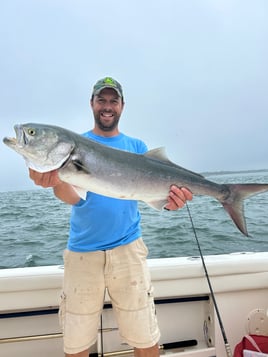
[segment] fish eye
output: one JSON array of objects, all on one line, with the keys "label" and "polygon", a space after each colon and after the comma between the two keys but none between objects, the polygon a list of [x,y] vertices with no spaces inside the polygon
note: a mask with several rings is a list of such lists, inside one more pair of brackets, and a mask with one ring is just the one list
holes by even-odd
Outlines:
[{"label": "fish eye", "polygon": [[29,130],[28,128],[28,133],[30,136],[34,136],[36,132],[35,129],[31,128]]}]

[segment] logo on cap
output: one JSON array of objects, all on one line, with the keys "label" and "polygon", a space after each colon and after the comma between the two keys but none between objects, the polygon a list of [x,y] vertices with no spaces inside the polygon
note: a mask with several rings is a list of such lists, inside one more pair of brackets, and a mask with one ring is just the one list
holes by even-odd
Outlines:
[{"label": "logo on cap", "polygon": [[98,81],[97,81],[93,88],[93,95],[98,95],[103,89],[108,88],[113,88],[117,93],[120,97],[123,97],[123,93],[122,88],[119,82],[110,77],[106,77],[102,79]]},{"label": "logo on cap", "polygon": [[116,84],[114,80],[110,77],[106,77],[105,79],[104,77],[104,83],[114,86],[116,86]]}]

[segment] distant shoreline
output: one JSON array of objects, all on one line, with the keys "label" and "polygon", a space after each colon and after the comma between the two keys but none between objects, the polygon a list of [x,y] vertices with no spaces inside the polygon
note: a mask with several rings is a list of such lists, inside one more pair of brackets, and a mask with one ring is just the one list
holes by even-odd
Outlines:
[{"label": "distant shoreline", "polygon": [[255,170],[249,170],[227,171],[212,171],[202,172],[201,174],[205,176],[209,176],[220,175],[229,174],[246,173],[250,173],[267,172],[268,170],[268,169],[257,169]]}]

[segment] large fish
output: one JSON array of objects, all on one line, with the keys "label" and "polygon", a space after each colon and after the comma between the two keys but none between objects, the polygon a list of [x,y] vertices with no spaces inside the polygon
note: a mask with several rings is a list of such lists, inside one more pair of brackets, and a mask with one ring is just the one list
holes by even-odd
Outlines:
[{"label": "large fish", "polygon": [[174,184],[180,187],[186,187],[195,195],[209,195],[220,201],[240,231],[248,237],[243,208],[243,200],[252,195],[268,190],[268,184],[218,184],[208,180],[198,174],[176,165],[167,158],[162,148],[152,150],[143,155],[136,154],[112,148],[98,143],[66,129],[55,126],[29,123],[15,126],[16,138],[3,138],[5,144],[23,156],[28,166],[33,169],[40,172],[46,172],[57,169],[61,180],[74,186],[81,197],[85,197],[86,192],[89,191],[114,198],[130,200],[140,200],[159,210],[166,204],[170,186]]}]

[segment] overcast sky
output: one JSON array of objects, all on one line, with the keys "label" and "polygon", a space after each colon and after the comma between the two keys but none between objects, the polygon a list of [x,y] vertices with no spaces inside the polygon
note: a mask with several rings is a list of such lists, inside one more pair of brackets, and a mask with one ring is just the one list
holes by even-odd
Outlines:
[{"label": "overcast sky", "polygon": [[[0,126],[2,137],[14,135],[13,126],[17,123],[33,122],[55,124],[81,133],[93,127],[93,119],[88,103],[93,84],[99,79],[108,75],[117,79],[123,86],[126,103],[120,126],[121,131],[144,140],[150,149],[165,145],[169,158],[182,166],[197,172],[208,171],[261,169],[268,168],[268,30],[268,0],[262,0],[112,0],[93,1],[87,0],[10,0],[0,2],[0,66],[1,70],[0,91]],[[34,188],[22,158],[0,141],[1,160],[0,191]]]}]

